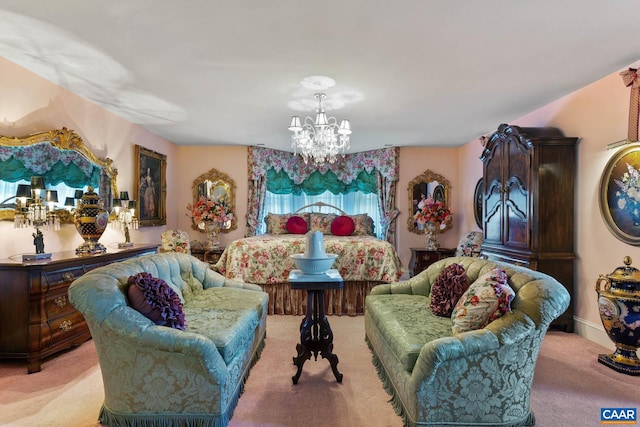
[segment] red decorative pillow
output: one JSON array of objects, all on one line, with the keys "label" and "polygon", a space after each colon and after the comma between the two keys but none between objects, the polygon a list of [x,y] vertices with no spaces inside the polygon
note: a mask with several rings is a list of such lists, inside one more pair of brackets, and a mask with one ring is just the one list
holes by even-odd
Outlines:
[{"label": "red decorative pillow", "polygon": [[293,216],[288,219],[286,224],[286,228],[290,233],[295,234],[305,234],[308,230],[308,225],[306,221],[302,217],[298,216]]},{"label": "red decorative pillow", "polygon": [[150,273],[142,272],[128,277],[128,282],[129,286],[127,292],[129,300],[130,306],[158,325],[184,330],[186,329],[186,323],[184,314],[182,301],[176,292],[162,279],[153,277]]},{"label": "red decorative pillow", "polygon": [[439,316],[447,317],[451,316],[454,308],[459,299],[470,286],[470,280],[467,275],[463,266],[453,263],[445,268],[435,280],[431,288],[431,295],[430,308],[433,313]]},{"label": "red decorative pillow", "polygon": [[339,236],[347,236],[352,235],[355,229],[355,223],[353,219],[348,216],[343,215],[335,218],[331,224],[331,234]]}]

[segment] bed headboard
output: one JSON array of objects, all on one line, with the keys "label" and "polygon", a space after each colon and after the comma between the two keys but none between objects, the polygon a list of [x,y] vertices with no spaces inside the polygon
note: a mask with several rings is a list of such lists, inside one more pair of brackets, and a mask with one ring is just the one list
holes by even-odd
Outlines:
[{"label": "bed headboard", "polygon": [[321,201],[315,203],[304,206],[295,211],[294,214],[300,213],[301,212],[306,209],[310,208],[313,213],[313,208],[318,208],[318,212],[320,212],[323,207],[327,207],[333,209],[337,211],[342,215],[347,215],[347,213],[341,209],[332,205],[322,202],[319,202]]}]

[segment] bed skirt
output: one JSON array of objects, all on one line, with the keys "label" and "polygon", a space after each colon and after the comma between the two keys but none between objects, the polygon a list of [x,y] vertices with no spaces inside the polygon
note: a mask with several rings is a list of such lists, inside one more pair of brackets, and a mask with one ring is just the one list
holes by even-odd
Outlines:
[{"label": "bed skirt", "polygon": [[[373,287],[384,282],[380,281],[345,281],[343,289],[329,289],[325,291],[325,310],[327,315],[348,315],[352,316],[364,314],[364,306],[365,298]],[[260,285],[269,295],[268,310],[268,314],[293,315],[305,315],[307,307],[307,291],[298,289],[292,290],[289,283],[281,283],[279,284],[264,284]]]}]

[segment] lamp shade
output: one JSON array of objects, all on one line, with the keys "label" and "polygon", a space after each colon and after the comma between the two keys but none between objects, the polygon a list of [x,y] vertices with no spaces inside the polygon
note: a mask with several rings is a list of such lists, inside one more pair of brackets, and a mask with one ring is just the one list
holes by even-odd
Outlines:
[{"label": "lamp shade", "polygon": [[19,184],[17,189],[16,196],[16,197],[21,198],[27,198],[31,197],[31,189],[30,185],[24,184]]},{"label": "lamp shade", "polygon": [[120,194],[120,200],[129,200],[128,192],[126,191],[121,191]]},{"label": "lamp shade", "polygon": [[31,179],[31,189],[35,191],[39,190],[43,190],[46,188],[45,183],[44,177],[42,176],[32,176]]},{"label": "lamp shade", "polygon": [[46,190],[45,197],[45,202],[50,203],[56,203],[58,202],[58,198],[57,191],[55,190]]},{"label": "lamp shade", "polygon": [[83,190],[76,190],[75,193],[75,199],[82,199],[82,198],[84,194]]},{"label": "lamp shade", "polygon": [[131,211],[131,209],[135,210],[136,208],[136,201],[134,200],[129,200],[128,205],[128,209],[130,209]]},{"label": "lamp shade", "polygon": [[64,206],[67,207],[74,207],[75,205],[75,199],[72,197],[66,197]]},{"label": "lamp shade", "polygon": [[289,127],[288,130],[295,132],[298,132],[302,130],[302,127],[300,119],[298,116],[293,116]]},{"label": "lamp shade", "polygon": [[115,208],[119,208],[121,205],[121,200],[119,199],[112,199],[112,206]]}]

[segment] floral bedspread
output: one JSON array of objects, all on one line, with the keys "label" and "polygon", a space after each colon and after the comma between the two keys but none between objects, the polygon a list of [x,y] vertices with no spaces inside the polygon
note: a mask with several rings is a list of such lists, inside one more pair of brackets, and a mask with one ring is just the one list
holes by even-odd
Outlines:
[{"label": "floral bedspread", "polygon": [[[226,277],[260,285],[286,283],[291,270],[297,268],[289,255],[304,253],[306,245],[306,235],[261,235],[236,240],[229,244],[214,268]],[[339,254],[332,268],[337,269],[345,281],[382,281],[388,283],[398,281],[403,272],[402,264],[395,249],[390,243],[371,236],[343,236],[324,235],[325,252]]]}]

